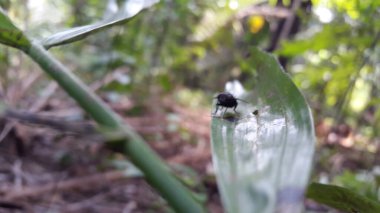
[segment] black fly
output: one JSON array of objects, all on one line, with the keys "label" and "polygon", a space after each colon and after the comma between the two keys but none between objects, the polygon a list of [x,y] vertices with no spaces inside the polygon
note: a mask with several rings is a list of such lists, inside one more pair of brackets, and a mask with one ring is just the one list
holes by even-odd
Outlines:
[{"label": "black fly", "polygon": [[213,114],[215,115],[220,107],[222,108],[226,108],[223,114],[227,111],[228,108],[233,108],[233,110],[236,114],[236,109],[238,105],[238,100],[241,101],[248,103],[246,101],[236,98],[230,93],[228,92],[224,92],[219,94],[214,98],[217,99],[216,108],[215,112]]}]

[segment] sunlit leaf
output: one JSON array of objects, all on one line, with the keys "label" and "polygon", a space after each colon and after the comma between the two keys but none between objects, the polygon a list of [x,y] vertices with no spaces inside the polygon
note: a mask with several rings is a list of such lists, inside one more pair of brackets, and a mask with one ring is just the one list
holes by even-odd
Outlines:
[{"label": "sunlit leaf", "polygon": [[117,5],[112,4],[112,8],[109,4],[107,8],[107,13],[104,18],[104,19],[93,24],[77,27],[61,32],[55,34],[41,41],[42,45],[46,48],[48,48],[73,42],[83,39],[88,36],[97,32],[103,30],[112,26],[124,23],[128,21],[135,16],[140,12],[145,9],[150,7],[159,1],[157,0],[126,0],[124,4],[112,15],[113,8]]},{"label": "sunlit leaf", "polygon": [[380,212],[380,203],[358,194],[348,189],[341,187],[332,185],[313,183],[308,187],[307,193],[307,197],[316,201],[320,203],[346,212],[355,213],[369,213]]},{"label": "sunlit leaf", "polygon": [[20,49],[25,49],[30,46],[30,43],[21,30],[17,28],[7,16],[4,11],[0,7],[0,43],[14,47]]},{"label": "sunlit leaf", "polygon": [[223,202],[228,212],[258,212],[262,213],[279,212],[289,212],[293,213],[300,212],[303,206],[303,194],[309,178],[314,150],[315,139],[312,118],[308,105],[302,95],[290,79],[283,71],[277,61],[271,56],[256,49],[252,49],[250,58],[246,60],[244,67],[251,66],[253,91],[246,91],[239,83],[228,84],[226,89],[236,96],[248,102],[238,101],[237,113],[226,113],[223,117],[223,110],[219,110],[212,120],[212,141],[213,161]]},{"label": "sunlit leaf", "polygon": [[293,41],[288,41],[283,43],[281,49],[277,51],[280,55],[293,56],[301,54],[307,51],[318,51],[322,49],[327,49],[337,44],[335,39],[338,35],[340,43],[347,43],[348,41],[347,37],[341,36],[348,32],[352,28],[347,24],[342,24],[338,26],[331,24],[324,26],[320,31],[316,33],[312,36],[308,38],[301,38],[297,40]]}]

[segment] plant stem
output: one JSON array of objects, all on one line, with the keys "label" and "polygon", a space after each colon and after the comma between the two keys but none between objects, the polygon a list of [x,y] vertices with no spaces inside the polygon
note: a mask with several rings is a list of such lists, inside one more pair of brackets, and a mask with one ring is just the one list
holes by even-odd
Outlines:
[{"label": "plant stem", "polygon": [[204,212],[203,206],[193,198],[191,192],[187,189],[173,176],[160,158],[130,126],[122,122],[121,117],[116,114],[78,78],[63,65],[46,51],[40,44],[32,43],[30,48],[23,50],[28,55],[50,76],[94,119],[98,124],[114,131],[125,133],[126,139],[122,141],[124,152],[130,159],[144,174],[146,179],[162,196],[176,212],[186,212],[193,213]]},{"label": "plant stem", "polygon": [[[335,122],[333,123],[337,124],[341,124],[343,120],[343,114],[351,98],[351,97],[355,84],[360,76],[361,72],[365,66],[369,63],[371,54],[363,54],[362,62],[361,63],[358,67],[356,71],[350,81],[347,88],[341,97],[338,101],[336,105],[337,106],[336,108],[338,111],[334,120]],[[371,52],[373,52],[376,47],[376,46],[380,39],[380,31],[376,33],[376,35],[368,48],[365,48]]]}]

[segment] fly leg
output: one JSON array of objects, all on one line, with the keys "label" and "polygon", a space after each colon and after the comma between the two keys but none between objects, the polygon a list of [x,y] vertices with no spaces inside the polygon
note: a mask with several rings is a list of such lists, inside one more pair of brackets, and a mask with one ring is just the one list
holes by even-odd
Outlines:
[{"label": "fly leg", "polygon": [[218,113],[219,105],[216,105],[216,109],[214,113],[212,114],[215,115],[216,115],[217,111]]},{"label": "fly leg", "polygon": [[226,112],[228,108],[226,107],[225,106],[225,111],[223,112],[222,117],[223,117]]},{"label": "fly leg", "polygon": [[234,112],[237,113],[236,109],[237,107],[237,105],[235,105],[233,109]]}]

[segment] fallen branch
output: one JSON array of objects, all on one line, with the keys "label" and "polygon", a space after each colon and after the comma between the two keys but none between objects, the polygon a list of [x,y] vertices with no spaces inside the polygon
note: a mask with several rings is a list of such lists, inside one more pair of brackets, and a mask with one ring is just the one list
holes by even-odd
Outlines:
[{"label": "fallen branch", "polygon": [[33,113],[27,112],[23,112],[15,110],[10,109],[6,109],[2,116],[3,117],[7,119],[16,120],[20,122],[28,123],[33,124],[40,125],[55,129],[62,131],[66,131],[81,134],[94,134],[96,131],[94,125],[87,123],[75,123],[66,121],[63,119],[54,118],[49,116],[43,116]]},{"label": "fallen branch", "polygon": [[252,5],[250,6],[245,8],[237,12],[235,16],[236,19],[242,19],[246,17],[254,15],[258,15],[268,17],[283,18],[287,18],[292,15],[292,11],[286,8],[282,7],[274,7],[266,5]]},{"label": "fallen branch", "polygon": [[13,210],[25,210],[25,206],[21,204],[16,203],[7,201],[4,201],[0,200],[0,209],[9,209],[11,212],[11,208]]},{"label": "fallen branch", "polygon": [[[16,121],[20,123],[31,125],[37,125],[46,128],[54,129],[62,132],[66,132],[75,134],[82,135],[100,136],[102,138],[98,131],[95,125],[89,122],[78,122],[68,121],[63,118],[54,116],[47,115],[43,115],[39,113],[32,113],[28,111],[22,111],[10,109],[5,109],[3,113],[0,113],[0,118],[4,118],[13,122],[7,123],[2,132],[0,132],[0,142],[13,127]],[[161,126],[156,125],[152,125],[152,119],[151,117],[148,123],[144,118],[140,119],[132,118],[125,118],[134,128],[138,132],[142,134],[152,134],[165,131],[165,129]]]},{"label": "fallen branch", "polygon": [[48,183],[44,185],[40,186],[34,186],[26,187],[21,190],[10,191],[3,196],[3,200],[8,201],[28,197],[38,196],[44,194],[54,191],[66,191],[75,188],[83,189],[106,184],[110,182],[124,178],[128,176],[122,171],[110,171],[102,174],[97,174],[89,176],[70,179],[65,181]]}]

